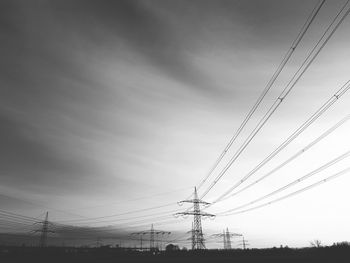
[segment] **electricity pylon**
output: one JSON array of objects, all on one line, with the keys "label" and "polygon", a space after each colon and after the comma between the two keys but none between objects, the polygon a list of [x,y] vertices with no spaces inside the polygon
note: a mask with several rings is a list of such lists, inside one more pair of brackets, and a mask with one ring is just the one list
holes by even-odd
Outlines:
[{"label": "electricity pylon", "polygon": [[174,216],[181,215],[192,215],[194,216],[192,228],[192,248],[193,250],[198,249],[206,249],[203,235],[201,221],[201,217],[206,217],[213,218],[216,216],[215,215],[203,212],[201,212],[200,207],[200,205],[209,205],[210,203],[205,202],[199,199],[198,196],[197,191],[195,186],[194,194],[194,198],[189,200],[186,200],[179,202],[179,206],[180,205],[184,203],[192,203],[193,205],[193,210],[191,211],[188,210],[184,212],[174,214],[176,215]]},{"label": "electricity pylon", "polygon": [[223,230],[223,233],[215,234],[212,235],[212,237],[217,238],[223,238],[223,241],[224,249],[227,249],[227,243],[225,230]]},{"label": "electricity pylon", "polygon": [[231,241],[231,237],[239,236],[243,236],[241,235],[243,234],[231,233],[229,231],[227,227],[225,232],[225,230],[223,230],[223,233],[211,235],[214,237],[222,237],[223,239],[224,248],[225,250],[229,250],[232,249]]},{"label": "electricity pylon", "polygon": [[[170,232],[159,230],[155,230],[152,223],[150,230],[132,233],[131,235],[136,235],[140,236],[141,250],[143,249],[142,245],[143,240],[143,236],[149,236],[149,250],[152,251],[159,249],[159,243],[158,245],[159,239],[158,235],[169,235],[172,233]],[[155,246],[155,245],[155,238],[156,236],[157,246]],[[160,241],[162,241],[161,239]]]},{"label": "electricity pylon", "polygon": [[245,250],[248,245],[249,247],[249,244],[247,240],[246,241],[243,235],[242,236],[242,243],[239,244],[239,246],[242,245],[242,248]]},{"label": "electricity pylon", "polygon": [[42,247],[42,248],[47,246],[47,239],[48,233],[54,233],[54,231],[50,230],[49,227],[51,224],[48,220],[48,212],[46,212],[45,220],[40,222],[36,222],[36,224],[42,224],[42,228],[38,230],[34,230],[33,232],[39,232],[41,233],[39,241],[39,246]]},{"label": "electricity pylon", "polygon": [[146,234],[142,232],[136,232],[138,233],[133,233],[130,235],[135,236],[136,235],[140,237],[140,250],[143,251],[143,236]]},{"label": "electricity pylon", "polygon": [[225,238],[226,240],[226,249],[230,249],[228,250],[232,249],[231,245],[231,241],[230,236],[231,238],[228,228],[226,228]]}]

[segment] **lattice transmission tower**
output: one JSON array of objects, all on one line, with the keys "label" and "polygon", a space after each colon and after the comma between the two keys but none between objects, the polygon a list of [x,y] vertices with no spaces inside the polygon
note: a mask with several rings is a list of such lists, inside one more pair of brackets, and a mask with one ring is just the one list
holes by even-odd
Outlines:
[{"label": "lattice transmission tower", "polygon": [[227,227],[226,229],[225,237],[226,241],[226,248],[224,248],[229,250],[232,249],[231,242],[231,236],[229,231]]},{"label": "lattice transmission tower", "polygon": [[227,227],[225,231],[224,229],[223,232],[219,234],[215,234],[211,236],[216,237],[224,238],[223,239],[224,250],[228,250],[232,249],[231,238],[233,237],[242,236],[242,234],[234,233],[230,233]]},{"label": "lattice transmission tower", "polygon": [[247,246],[249,246],[249,244],[247,240],[246,241],[243,235],[242,236],[242,243],[238,245],[242,245],[243,250],[246,250]]},{"label": "lattice transmission tower", "polygon": [[205,245],[202,228],[201,219],[203,217],[215,218],[215,215],[204,212],[201,212],[200,205],[209,205],[210,203],[205,202],[199,199],[198,196],[196,187],[195,186],[194,194],[194,198],[189,200],[186,200],[179,202],[180,205],[184,203],[192,203],[193,205],[193,210],[188,210],[184,212],[177,213],[175,214],[176,216],[181,215],[193,215],[193,222],[191,234],[192,240],[192,248],[193,250],[200,249],[206,249]]},{"label": "lattice transmission tower", "polygon": [[138,232],[133,233],[130,235],[135,236],[139,236],[140,238],[140,249],[142,250],[144,249],[143,244],[144,236],[147,240],[147,236],[149,239],[149,250],[152,251],[159,250],[159,241],[162,242],[164,242],[163,241],[162,237],[165,235],[169,235],[172,233],[171,232],[160,230],[155,230],[152,223],[150,231],[149,230]]},{"label": "lattice transmission tower", "polygon": [[40,233],[39,246],[43,248],[43,247],[47,247],[47,241],[48,233],[53,233],[55,232],[51,230],[50,231],[49,226],[52,225],[48,220],[48,213],[47,211],[45,217],[44,221],[36,222],[36,224],[40,224],[42,225],[41,229],[35,230],[32,232],[38,232]]}]

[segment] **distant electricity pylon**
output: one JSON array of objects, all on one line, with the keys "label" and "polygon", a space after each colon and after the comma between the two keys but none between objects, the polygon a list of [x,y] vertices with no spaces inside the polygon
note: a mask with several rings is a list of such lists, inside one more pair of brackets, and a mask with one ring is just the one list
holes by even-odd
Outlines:
[{"label": "distant electricity pylon", "polygon": [[42,225],[41,229],[32,231],[35,232],[40,232],[39,246],[42,247],[46,247],[47,245],[47,241],[48,233],[54,233],[54,231],[50,230],[49,227],[51,224],[48,220],[48,212],[46,212],[45,220],[40,222],[35,223],[37,224],[41,224]]},{"label": "distant electricity pylon", "polygon": [[175,216],[182,215],[186,216],[187,215],[193,215],[194,217],[191,233],[192,243],[192,248],[193,250],[198,249],[206,249],[203,235],[201,221],[201,217],[206,217],[213,218],[216,216],[215,215],[203,212],[201,212],[200,207],[200,205],[209,205],[210,203],[205,202],[199,199],[198,196],[197,191],[195,186],[194,194],[194,198],[189,200],[186,200],[179,202],[179,206],[180,205],[184,203],[192,203],[193,205],[193,210],[191,211],[188,210],[184,212],[176,213]]},{"label": "distant electricity pylon", "polygon": [[244,250],[248,247],[246,246],[249,246],[249,244],[247,240],[246,241],[243,235],[242,236],[242,241],[239,245],[240,247],[241,245]]},{"label": "distant electricity pylon", "polygon": [[229,232],[229,231],[227,227],[225,232],[225,230],[223,230],[223,233],[211,235],[214,237],[222,237],[223,239],[224,250],[228,250],[232,249],[231,241],[231,237],[242,236],[242,234],[232,233]]},{"label": "distant electricity pylon", "polygon": [[[143,250],[143,236],[149,236],[149,250],[152,251],[159,249],[159,241],[162,241],[162,239],[159,239],[159,235],[163,236],[165,235],[169,235],[172,233],[170,232],[159,230],[155,230],[152,223],[150,230],[132,233],[131,235],[135,236],[140,236],[140,249]],[[157,245],[155,245],[155,241],[157,241]]]}]

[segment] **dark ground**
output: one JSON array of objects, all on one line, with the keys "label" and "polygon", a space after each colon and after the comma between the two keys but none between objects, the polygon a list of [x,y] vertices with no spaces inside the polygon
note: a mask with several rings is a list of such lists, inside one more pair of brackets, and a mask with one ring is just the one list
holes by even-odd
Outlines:
[{"label": "dark ground", "polygon": [[99,263],[122,262],[205,262],[232,262],[243,263],[257,262],[261,263],[266,262],[272,263],[277,262],[282,263],[296,262],[294,263],[339,262],[350,262],[350,247],[330,247],[294,249],[284,248],[262,249],[233,250],[229,251],[219,250],[193,251],[174,251],[157,253],[153,254],[149,252],[130,251],[114,248],[44,248],[44,249],[29,247],[0,247],[0,263],[15,262],[28,263],[34,262],[38,263],[45,262],[52,262],[69,263],[73,262],[84,263],[96,262]]}]

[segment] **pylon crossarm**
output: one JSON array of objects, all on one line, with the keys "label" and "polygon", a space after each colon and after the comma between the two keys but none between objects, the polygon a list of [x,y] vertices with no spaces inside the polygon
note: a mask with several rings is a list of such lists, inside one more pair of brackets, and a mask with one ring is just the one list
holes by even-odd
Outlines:
[{"label": "pylon crossarm", "polygon": [[163,231],[154,230],[155,232],[155,234],[171,234],[171,232],[167,232]]},{"label": "pylon crossarm", "polygon": [[177,203],[180,205],[182,205],[184,203],[196,203],[206,205],[210,205],[210,203],[203,201],[199,199],[193,199],[189,200],[184,200]]},{"label": "pylon crossarm", "polygon": [[41,224],[39,225],[46,224],[52,226],[56,225],[51,222],[47,221],[48,222],[42,221],[36,221],[38,222],[34,222],[33,225],[36,225]]},{"label": "pylon crossarm", "polygon": [[132,233],[130,234],[131,236],[140,235],[144,235],[144,233],[140,232],[136,233]]},{"label": "pylon crossarm", "polygon": [[214,218],[216,217],[216,215],[207,213],[203,213],[202,211],[201,215],[205,217]]},{"label": "pylon crossarm", "polygon": [[189,212],[182,212],[174,214],[175,216],[186,215],[194,215],[206,217],[215,217],[215,215],[207,213],[201,212],[191,211],[187,211]]},{"label": "pylon crossarm", "polygon": [[214,238],[220,237],[223,237],[223,234],[214,234],[210,236]]},{"label": "pylon crossarm", "polygon": [[154,229],[154,231],[153,229],[154,233],[159,233],[160,234],[165,233],[163,234],[168,233],[170,234],[171,232],[160,230],[158,230]]},{"label": "pylon crossarm", "polygon": [[[44,232],[42,231],[44,230],[34,230],[30,231],[30,233]],[[56,232],[51,230],[47,230],[45,232],[50,233],[54,233]]]}]

